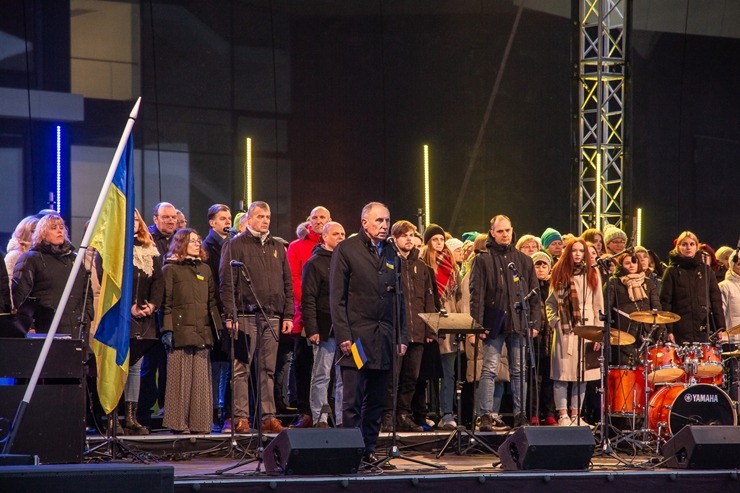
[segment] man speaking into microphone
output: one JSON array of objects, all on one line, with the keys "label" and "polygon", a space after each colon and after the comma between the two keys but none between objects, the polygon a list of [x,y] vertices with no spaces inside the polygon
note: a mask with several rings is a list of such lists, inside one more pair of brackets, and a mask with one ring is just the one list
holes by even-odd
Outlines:
[{"label": "man speaking into microphone", "polygon": [[[513,231],[510,219],[502,214],[491,218],[491,227],[486,244],[486,251],[477,256],[472,266],[470,277],[470,314],[486,331],[480,336],[483,340],[483,361],[480,382],[480,431],[491,431],[505,429],[505,425],[497,414],[493,414],[493,399],[496,375],[499,365],[503,344],[507,344],[514,406],[515,426],[525,425],[527,421],[524,402],[527,394],[527,384],[524,351],[529,328],[522,322],[520,296],[525,296],[539,287],[531,258],[518,250],[512,245]],[[540,324],[540,296],[531,296],[529,300],[532,337],[536,337]]]}]

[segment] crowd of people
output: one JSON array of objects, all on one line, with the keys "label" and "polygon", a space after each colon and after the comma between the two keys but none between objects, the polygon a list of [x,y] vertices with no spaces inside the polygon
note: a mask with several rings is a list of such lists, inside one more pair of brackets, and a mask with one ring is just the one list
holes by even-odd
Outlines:
[{"label": "crowd of people", "polygon": [[[372,201],[361,210],[359,231],[333,221],[328,208],[317,205],[296,229],[297,238],[289,242],[270,233],[270,205],[257,200],[232,220],[230,207],[215,203],[207,212],[209,230],[204,240],[173,205],[164,201],[155,207],[150,228],[137,209],[134,224],[134,276],[131,312],[129,373],[122,400],[124,433],[148,435],[157,408],[172,433],[249,432],[257,427],[266,432],[280,432],[286,424],[297,428],[354,427],[362,430],[366,461],[373,462],[379,431],[453,430],[466,418],[481,431],[497,431],[525,425],[581,425],[588,386],[599,380],[601,342],[582,337],[581,327],[603,327],[605,312],[610,307],[612,327],[635,338],[635,343],[611,346],[609,365],[631,368],[645,363],[638,349],[644,336],[656,344],[708,343],[727,339],[727,329],[740,323],[740,262],[734,248],[704,245],[690,230],[679,234],[665,264],[655,252],[639,245],[627,245],[627,235],[615,225],[573,236],[548,227],[541,235],[525,234],[517,238],[510,217],[494,215],[488,233],[468,232],[456,238],[434,223],[420,231],[408,220],[393,221],[386,205]],[[27,333],[47,333],[76,255],[61,215],[48,210],[20,221],[11,238],[1,268],[0,309],[25,317]],[[56,332],[90,340],[95,331],[94,315],[101,265],[94,251],[88,250]],[[439,333],[427,315],[468,314],[479,331],[460,338]],[[630,317],[630,313],[655,310],[675,313],[680,319],[657,330]],[[455,401],[456,390],[465,380],[473,389],[472,416],[465,417]],[[501,409],[506,388],[512,399],[511,419],[505,419]],[[288,412],[297,416],[290,424],[279,418]],[[457,372],[458,354],[463,371]]]}]

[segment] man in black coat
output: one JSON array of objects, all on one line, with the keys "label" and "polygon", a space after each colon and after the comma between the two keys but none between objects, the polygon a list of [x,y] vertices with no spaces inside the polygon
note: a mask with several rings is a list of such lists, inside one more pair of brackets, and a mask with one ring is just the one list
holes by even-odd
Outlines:
[{"label": "man in black coat", "polygon": [[[328,415],[322,411],[329,402],[328,395],[330,380],[336,352],[336,338],[333,330],[330,310],[329,277],[331,259],[334,248],[345,238],[345,231],[342,225],[336,222],[327,222],[322,229],[322,242],[314,247],[313,254],[304,265],[302,271],[302,288],[301,309],[303,323],[308,341],[313,345],[313,363],[310,382],[310,407],[314,426],[318,428],[328,428]],[[335,378],[336,385],[335,412],[337,426],[341,425],[342,389],[341,372],[337,371]]]},{"label": "man in black coat", "polygon": [[[394,306],[396,286],[395,251],[386,241],[390,227],[390,215],[387,207],[377,202],[371,202],[363,208],[361,216],[361,229],[358,234],[340,243],[332,255],[330,275],[330,290],[331,316],[341,355],[340,360],[343,384],[342,426],[346,428],[356,427],[361,429],[365,445],[365,462],[374,463],[379,460],[374,455],[394,352]],[[351,351],[352,345],[360,341],[367,361],[359,368]],[[407,337],[404,324],[402,319],[399,323],[398,352],[402,356],[406,352]]]},{"label": "man in black coat", "polygon": [[[503,343],[507,345],[510,368],[512,393],[514,402],[515,426],[526,424],[525,406],[524,401],[527,394],[524,347],[530,334],[535,337],[540,326],[540,297],[536,296],[539,285],[531,258],[513,247],[513,229],[510,219],[502,214],[491,219],[491,228],[486,245],[487,251],[477,256],[471,268],[470,281],[470,316],[487,331],[480,336],[483,341],[483,361],[480,382],[480,431],[489,431],[505,429],[505,425],[493,411],[493,394]],[[523,296],[528,298],[531,327],[526,326],[520,309]]]}]

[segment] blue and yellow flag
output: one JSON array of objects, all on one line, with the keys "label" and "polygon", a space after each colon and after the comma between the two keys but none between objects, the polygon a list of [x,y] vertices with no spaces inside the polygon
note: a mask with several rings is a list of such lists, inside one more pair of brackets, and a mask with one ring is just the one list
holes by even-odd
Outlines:
[{"label": "blue and yellow flag", "polygon": [[97,386],[101,404],[106,413],[112,412],[120,400],[128,374],[129,356],[130,312],[132,303],[134,214],[133,137],[130,136],[116,168],[115,173],[92,233],[89,246],[98,252],[102,260],[102,270],[100,295],[95,315],[97,330],[93,339],[93,350],[96,357],[98,377]]},{"label": "blue and yellow flag", "polygon": [[367,361],[367,358],[364,352],[360,338],[358,337],[356,341],[351,345],[351,354],[356,365],[358,369],[361,369]]}]

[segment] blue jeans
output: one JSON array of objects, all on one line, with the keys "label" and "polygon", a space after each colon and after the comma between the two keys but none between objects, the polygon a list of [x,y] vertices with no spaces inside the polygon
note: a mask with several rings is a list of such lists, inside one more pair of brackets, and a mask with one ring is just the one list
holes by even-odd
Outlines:
[{"label": "blue jeans", "polygon": [[441,354],[441,362],[443,373],[440,389],[440,396],[439,396],[442,415],[453,413],[453,403],[455,399],[456,386],[455,379],[455,373],[456,353],[454,352]]},{"label": "blue jeans", "polygon": [[225,403],[226,391],[229,383],[230,375],[230,365],[228,361],[212,361],[211,365],[212,375],[213,401],[213,409],[225,408]]},{"label": "blue jeans", "polygon": [[[311,380],[310,399],[310,406],[314,424],[320,420],[321,411],[324,405],[328,404],[328,394],[332,368],[334,367],[334,360],[336,349],[336,339],[331,337],[328,341],[313,345],[313,364]],[[337,366],[335,373],[335,422],[336,426],[340,426],[342,422],[341,416],[342,404],[342,383],[341,372]]]},{"label": "blue jeans", "polygon": [[136,402],[138,403],[140,391],[140,378],[142,363],[142,357],[134,364],[129,366],[128,375],[124,389],[125,401],[128,402]]},{"label": "blue jeans", "polygon": [[[526,375],[522,375],[522,357],[520,350],[523,344],[523,337],[517,334],[509,333],[502,333],[494,338],[487,338],[483,340],[483,359],[479,390],[480,390],[480,415],[494,413],[494,402],[495,380],[500,361],[501,353],[504,342],[507,346],[511,379],[511,387],[514,405],[514,415],[523,413],[523,398],[527,392],[527,386]],[[521,395],[521,387],[523,383],[523,395]]]}]

